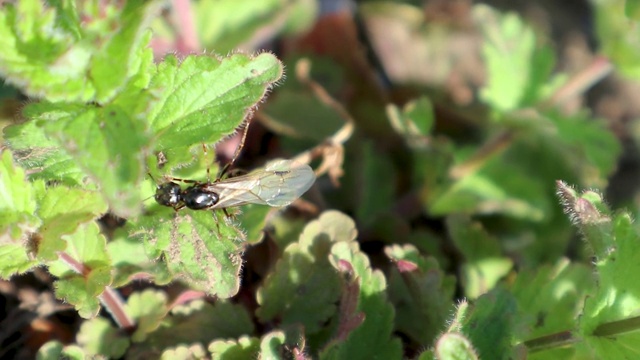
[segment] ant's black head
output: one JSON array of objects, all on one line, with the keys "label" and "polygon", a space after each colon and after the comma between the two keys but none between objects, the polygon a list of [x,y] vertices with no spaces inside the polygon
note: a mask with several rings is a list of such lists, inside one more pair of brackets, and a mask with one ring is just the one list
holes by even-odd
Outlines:
[{"label": "ant's black head", "polygon": [[182,194],[182,199],[186,207],[193,210],[199,210],[209,208],[213,206],[217,203],[219,199],[219,195],[217,193],[203,189],[200,185],[194,185],[184,190]]},{"label": "ant's black head", "polygon": [[181,201],[181,189],[179,185],[175,183],[171,182],[167,182],[157,186],[156,191],[154,198],[158,204],[165,206],[172,207],[178,206]]}]

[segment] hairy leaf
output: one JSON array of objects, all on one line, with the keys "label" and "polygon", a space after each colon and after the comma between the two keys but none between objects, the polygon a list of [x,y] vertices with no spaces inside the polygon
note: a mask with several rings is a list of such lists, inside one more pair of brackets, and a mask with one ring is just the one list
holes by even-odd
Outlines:
[{"label": "hairy leaf", "polygon": [[30,248],[39,239],[34,232],[41,222],[34,214],[36,207],[36,201],[32,186],[26,181],[24,170],[14,164],[11,151],[2,151],[0,162],[0,277],[7,278],[16,273],[21,273],[26,271],[36,264],[29,254]]}]

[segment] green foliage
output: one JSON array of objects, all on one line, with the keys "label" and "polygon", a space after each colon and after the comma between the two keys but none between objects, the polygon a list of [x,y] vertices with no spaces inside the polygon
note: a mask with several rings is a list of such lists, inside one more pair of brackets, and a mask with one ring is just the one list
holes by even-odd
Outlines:
[{"label": "green foliage", "polygon": [[205,56],[190,56],[180,61],[171,55],[158,65],[156,74],[151,78],[150,91],[157,94],[147,115],[151,130],[156,134],[157,147],[162,150],[168,150],[177,147],[188,147],[196,143],[214,143],[235,130],[239,123],[245,119],[249,111],[264,95],[266,89],[282,76],[282,64],[271,54],[262,54],[254,58],[239,54],[221,60]]},{"label": "green foliage", "polygon": [[636,21],[640,19],[640,2],[639,2],[635,0],[628,0],[626,1],[625,2],[625,15],[630,18]]},{"label": "green foliage", "polygon": [[84,322],[78,333],[77,342],[87,354],[95,355],[102,354],[111,357],[121,357],[128,348],[130,340],[118,333],[118,329],[112,326],[108,320],[101,318],[97,318]]},{"label": "green foliage", "polygon": [[637,24],[638,18],[638,2],[633,0],[600,0],[596,2],[596,20],[598,34],[601,39],[606,39],[606,41],[602,41],[602,53],[613,60],[620,72],[626,76],[637,80],[640,76],[640,69],[638,66],[638,61],[640,57],[640,52],[637,45],[640,40],[638,36]]},{"label": "green foliage", "polygon": [[595,258],[595,266],[597,278],[596,290],[586,300],[577,331],[585,340],[576,348],[577,354],[589,354],[596,357],[616,356],[621,358],[633,356],[637,351],[637,334],[633,334],[637,322],[635,318],[638,298],[637,294],[639,290],[633,274],[637,274],[638,260],[638,253],[636,249],[640,235],[627,212],[612,213],[604,203],[600,194],[589,190],[579,194],[564,184],[559,184],[559,192],[567,211],[584,235],[585,240],[592,250]]},{"label": "green foliage", "polygon": [[[561,259],[556,265],[540,267],[535,273],[529,271],[521,272],[516,280],[509,288],[515,297],[524,320],[531,329],[530,337],[541,336],[562,331],[571,327],[582,311],[582,299],[592,292],[594,284],[593,277],[589,268],[583,264],[571,263],[566,259]],[[549,307],[550,302],[556,305],[553,307]]]},{"label": "green foliage", "polygon": [[[150,164],[149,171],[161,177],[152,154],[188,152],[189,148],[215,142],[232,133],[247,117],[266,92],[282,75],[282,64],[271,54],[252,56],[237,54],[224,58],[209,55],[166,58],[157,65],[152,63],[147,25],[158,9],[158,3],[149,2],[144,5],[134,2],[102,9],[96,4],[73,5],[67,2],[57,2],[48,8],[38,1],[25,1],[1,14],[6,48],[0,60],[0,69],[7,80],[23,87],[25,93],[46,99],[27,106],[22,113],[27,121],[5,128],[4,136],[20,165],[32,173],[30,183],[25,177],[25,171],[13,164],[11,151],[4,151],[2,184],[5,189],[2,232],[11,240],[0,245],[3,277],[24,272],[38,265],[46,265],[57,278],[56,294],[75,306],[82,317],[94,317],[99,309],[98,297],[110,284],[125,285],[136,271],[152,271],[161,284],[180,277],[213,294],[227,298],[238,291],[243,232],[217,215],[198,213],[172,217],[160,210],[140,216],[142,200],[148,193],[145,165]],[[108,211],[128,220],[126,232],[109,245],[114,261],[108,254],[106,241],[94,221]],[[189,157],[169,156],[168,170],[194,162]],[[140,248],[126,239],[128,235],[145,241],[146,247]],[[134,249],[139,256],[127,258],[124,249]],[[160,257],[166,262],[164,267],[152,263]]]},{"label": "green foliage", "polygon": [[[256,41],[257,31],[276,22],[276,28],[271,31],[284,30],[296,30],[306,28],[318,12],[318,5],[315,1],[305,0],[295,0],[284,4],[278,0],[268,0],[257,2],[250,0],[206,0],[194,3],[193,7],[194,19],[197,36],[205,48],[215,47],[219,53],[225,53],[236,50],[239,46],[244,47]],[[164,23],[157,21],[154,25],[154,30],[168,33],[172,31]]]},{"label": "green foliage", "polygon": [[[152,200],[159,183],[172,179],[184,189],[195,181],[212,181],[218,169],[214,148],[249,120],[284,73],[283,63],[271,53],[249,55],[236,51],[262,41],[265,33],[291,36],[310,27],[318,6],[311,0],[283,1],[199,1],[192,4],[194,41],[226,54],[157,55],[153,40],[182,36],[166,17],[159,17],[163,2],[23,1],[7,4],[0,13],[0,73],[5,81],[33,100],[22,108],[20,121],[4,126],[0,170],[0,277],[6,279],[39,268],[51,275],[56,298],[72,306],[82,320],[72,345],[51,340],[39,349],[38,359],[87,358],[245,359],[250,358],[386,359],[631,358],[638,353],[640,290],[634,277],[639,271],[638,231],[628,211],[610,209],[600,193],[615,170],[622,147],[603,120],[593,118],[585,109],[564,108],[556,96],[570,75],[559,73],[552,45],[515,13],[502,14],[485,5],[472,6],[468,19],[473,28],[483,79],[471,90],[476,96],[464,106],[448,103],[438,79],[459,82],[458,75],[429,74],[432,84],[415,74],[426,66],[404,66],[405,76],[393,76],[398,64],[379,54],[390,81],[384,89],[351,42],[317,40],[318,32],[284,43],[295,50],[283,52],[292,75],[255,117],[272,132],[274,141],[259,146],[311,163],[321,177],[309,197],[284,212],[256,204],[223,211],[176,210]],[[442,46],[457,28],[424,20],[430,9],[390,2],[359,7],[365,25],[390,32],[400,39],[393,56],[424,60],[424,44]],[[622,42],[637,35],[631,31],[603,46],[622,66],[623,74],[636,76],[634,50]],[[623,13],[622,1],[615,3],[612,14],[604,13],[606,1],[596,4],[602,34],[617,34],[626,28],[617,21]],[[314,24],[329,33],[351,28],[337,15]],[[628,0],[624,5],[625,21],[637,20],[638,4]],[[576,228],[585,242],[572,245]],[[402,47],[403,35],[417,48]],[[578,192],[566,183],[593,190]]]},{"label": "green foliage", "polygon": [[468,218],[452,216],[447,219],[447,224],[451,238],[465,258],[465,263],[461,268],[460,280],[465,290],[465,295],[469,298],[474,299],[492,289],[498,282],[503,277],[510,271],[513,265],[511,260],[502,256],[499,242],[484,230],[481,224],[471,222]]},{"label": "green foliage", "polygon": [[74,360],[78,360],[85,359],[87,355],[79,346],[74,345],[64,346],[59,342],[53,341],[45,344],[40,348],[37,355],[37,359],[56,359],[65,358]]},{"label": "green foliage", "polygon": [[262,287],[258,290],[257,300],[260,305],[256,312],[261,321],[266,323],[278,318],[285,324],[303,324],[308,334],[315,334],[320,330],[322,325],[336,312],[336,303],[339,297],[340,283],[340,276],[330,264],[329,259],[329,254],[333,244],[342,241],[353,241],[355,236],[355,228],[350,219],[340,217],[341,214],[325,213],[321,218],[308,224],[297,242],[287,246],[275,268],[265,280]]},{"label": "green foliage", "polygon": [[158,12],[160,3],[156,1],[142,3],[129,2],[121,12],[114,4],[105,9],[88,2],[78,7],[66,1],[55,2],[51,8],[38,1],[25,1],[13,6],[8,6],[0,15],[0,32],[3,50],[0,60],[0,70],[5,78],[11,82],[17,84],[29,95],[46,98],[50,101],[96,101],[102,103],[109,101],[120,89],[146,69],[150,60],[150,51],[146,47],[150,35],[145,25]]},{"label": "green foliage", "polygon": [[[400,340],[392,336],[394,311],[385,293],[386,283],[384,276],[379,270],[373,270],[370,266],[368,259],[360,250],[358,244],[354,242],[340,242],[333,247],[330,258],[334,266],[342,272],[346,283],[339,311],[338,328],[338,338],[326,346],[320,354],[321,358],[328,359],[341,359],[347,357],[355,357],[363,359],[378,358],[399,358],[401,354],[401,347]],[[343,234],[353,233],[355,229],[351,230],[344,224],[342,230]]]},{"label": "green foliage", "polygon": [[423,346],[428,346],[432,343],[440,329],[446,322],[453,309],[452,299],[455,288],[455,277],[445,274],[439,267],[437,260],[432,257],[424,257],[420,255],[416,248],[411,245],[406,245],[402,247],[392,246],[385,248],[386,255],[397,265],[390,270],[389,279],[389,297],[396,310],[396,328]]},{"label": "green foliage", "polygon": [[[88,318],[96,315],[99,309],[97,296],[103,293],[105,287],[111,283],[111,267],[106,251],[106,240],[99,232],[98,224],[88,223],[80,227],[73,235],[65,235],[61,237],[66,243],[65,255],[71,257],[62,256],[57,260],[49,264],[49,271],[60,279],[55,284],[57,296],[74,305],[82,317]],[[82,265],[81,273],[69,268],[69,261]]]},{"label": "green foliage", "polygon": [[141,216],[138,222],[131,225],[135,230],[131,234],[137,239],[144,241],[147,254],[153,259],[164,258],[167,263],[167,270],[174,276],[181,276],[195,287],[224,298],[229,297],[237,293],[239,286],[239,273],[242,262],[240,257],[243,246],[241,240],[244,236],[239,230],[226,224],[224,214],[216,213],[212,216],[211,212],[195,212],[182,216],[171,216],[172,209],[166,209],[160,213],[165,215],[165,219],[158,220],[157,216]]},{"label": "green foliage", "polygon": [[478,357],[474,350],[470,341],[462,335],[454,333],[449,333],[440,338],[436,346],[436,350],[437,358],[448,359],[478,359]]},{"label": "green foliage", "polygon": [[509,111],[532,105],[540,99],[540,93],[551,71],[554,61],[552,50],[548,47],[537,48],[535,33],[515,14],[499,15],[487,7],[476,7],[476,14],[480,23],[485,24],[482,28],[485,41],[483,48],[483,54],[487,63],[488,81],[481,95],[484,101],[497,111]]},{"label": "green foliage", "polygon": [[211,343],[208,349],[214,358],[234,360],[235,359],[241,360],[252,356],[259,351],[259,339],[244,337],[238,338],[240,339],[228,341],[219,340]]}]

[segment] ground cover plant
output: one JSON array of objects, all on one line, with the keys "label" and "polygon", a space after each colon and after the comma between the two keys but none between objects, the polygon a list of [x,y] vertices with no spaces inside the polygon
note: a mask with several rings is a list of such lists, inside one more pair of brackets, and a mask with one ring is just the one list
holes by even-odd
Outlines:
[{"label": "ground cover plant", "polygon": [[[638,168],[634,100],[638,72],[637,3],[600,0],[571,8],[539,2],[507,9],[464,1],[361,1],[354,8],[328,9],[323,1],[120,1],[24,1],[3,3],[0,13],[0,50],[2,147],[0,158],[0,292],[5,303],[0,316],[0,356],[42,358],[389,359],[569,359],[632,358],[640,351],[638,325],[640,257],[634,170]],[[288,159],[314,168],[316,181],[309,191],[286,208],[252,204],[220,210],[175,209],[154,199],[158,186],[172,180],[183,189],[195,184],[214,184],[226,163],[229,178],[273,163],[273,159]],[[271,171],[286,182],[289,167]],[[531,15],[547,14],[548,22]]]}]

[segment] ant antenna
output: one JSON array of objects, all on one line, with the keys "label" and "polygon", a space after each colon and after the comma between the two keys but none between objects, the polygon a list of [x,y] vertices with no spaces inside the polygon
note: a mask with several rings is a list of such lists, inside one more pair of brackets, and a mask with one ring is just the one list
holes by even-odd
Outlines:
[{"label": "ant antenna", "polygon": [[[147,172],[147,174],[154,182],[156,186],[157,189],[159,187],[158,183],[154,177],[152,176],[150,172]],[[144,202],[154,197],[156,195],[152,195],[142,200]]]},{"label": "ant antenna", "polygon": [[147,172],[147,174],[156,184],[157,185],[158,183],[155,178],[154,178],[150,172]]}]

